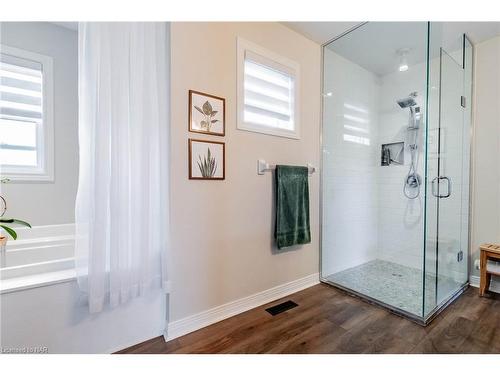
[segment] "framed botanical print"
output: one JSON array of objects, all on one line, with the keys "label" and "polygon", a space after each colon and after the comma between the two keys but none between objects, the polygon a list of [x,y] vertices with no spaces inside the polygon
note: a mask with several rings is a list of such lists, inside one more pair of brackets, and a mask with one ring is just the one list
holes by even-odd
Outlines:
[{"label": "framed botanical print", "polygon": [[225,136],[225,99],[220,97],[192,90],[189,90],[189,131],[199,133],[221,136]]},{"label": "framed botanical print", "polygon": [[212,141],[189,139],[189,179],[208,180],[225,180],[225,143]]}]

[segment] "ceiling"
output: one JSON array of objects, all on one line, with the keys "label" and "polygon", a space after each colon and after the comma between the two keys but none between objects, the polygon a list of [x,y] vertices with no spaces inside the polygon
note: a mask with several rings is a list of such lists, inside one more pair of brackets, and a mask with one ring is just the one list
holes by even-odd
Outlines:
[{"label": "ceiling", "polygon": [[[328,45],[327,47],[347,59],[380,76],[396,71],[399,65],[398,49],[409,48],[407,59],[410,66],[425,61],[427,52],[427,22],[369,22],[356,30]],[[462,36],[464,32],[474,44],[500,35],[500,22],[431,22],[431,28],[430,47],[431,57],[438,56],[440,47],[451,53],[462,49]],[[359,22],[295,22],[284,24],[319,44],[323,44],[362,23]]]},{"label": "ceiling", "polygon": [[392,22],[390,23],[369,23],[350,33],[328,45],[327,48],[333,51],[341,56],[375,74],[381,76],[397,71],[400,60],[397,50],[405,48],[409,50],[406,57],[408,65],[411,66],[422,62],[426,59],[427,49],[427,24],[424,22]]},{"label": "ceiling", "polygon": [[63,27],[70,30],[77,31],[78,29],[78,22],[51,22],[51,23],[61,27]]},{"label": "ceiling", "polygon": [[[332,39],[347,31],[353,27],[362,23],[361,21],[354,22],[284,22],[285,25],[319,44],[323,44]],[[473,43],[478,43],[496,36],[500,35],[500,22],[445,22],[448,28],[466,33]],[[434,22],[436,25],[438,22]]]},{"label": "ceiling", "polygon": [[[424,61],[426,57],[427,39],[427,22],[369,22],[353,32],[326,46],[340,55],[374,73],[381,76],[397,70],[400,58],[396,50],[403,48],[409,49],[407,59],[410,66]],[[462,49],[461,36],[464,32],[474,44],[500,35],[500,22],[431,22],[431,57],[439,55],[439,46],[451,53]],[[363,23],[358,21],[350,22],[284,22],[283,24],[319,44],[324,44]],[[51,22],[57,25],[74,31],[78,30],[78,22]]]},{"label": "ceiling", "polygon": [[284,22],[283,24],[312,40],[320,44],[323,44],[330,40],[347,31],[357,25],[363,23],[360,21],[354,21],[352,22]]},{"label": "ceiling", "polygon": [[[354,21],[350,22],[284,22],[285,25],[319,44],[323,44],[341,34],[362,23],[361,21]],[[500,22],[446,22],[447,28],[451,31],[465,32],[469,37],[473,43],[478,43],[496,36],[500,35]],[[78,28],[78,22],[51,22],[60,26],[76,31]]]}]

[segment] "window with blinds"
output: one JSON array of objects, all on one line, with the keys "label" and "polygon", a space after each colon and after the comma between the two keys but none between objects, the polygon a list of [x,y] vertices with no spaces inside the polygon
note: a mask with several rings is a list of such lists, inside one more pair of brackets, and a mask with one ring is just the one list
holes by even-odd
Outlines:
[{"label": "window with blinds", "polygon": [[298,113],[298,64],[264,49],[254,44],[238,38],[238,128],[268,134],[294,138],[299,138]]},{"label": "window with blinds", "polygon": [[[43,177],[48,177],[47,152],[50,134],[47,130],[51,127],[46,122],[49,118],[46,112],[48,98],[44,88],[45,77],[44,60],[49,64],[49,58],[39,55],[5,46],[0,46],[0,165],[2,177],[14,178],[22,176],[26,177],[36,175]],[[37,59],[38,55],[42,59]]]}]

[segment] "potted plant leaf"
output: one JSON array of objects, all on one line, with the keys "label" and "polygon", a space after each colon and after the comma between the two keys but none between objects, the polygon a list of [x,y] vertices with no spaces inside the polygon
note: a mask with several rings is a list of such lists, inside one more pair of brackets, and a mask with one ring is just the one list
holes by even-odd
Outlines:
[{"label": "potted plant leaf", "polygon": [[[2,233],[5,232],[15,240],[17,239],[17,232],[12,228],[12,224],[19,225],[31,228],[31,225],[27,222],[19,219],[11,218],[5,218],[4,215],[7,209],[6,201],[0,194],[0,228],[3,230],[0,230],[0,249],[1,251],[5,250],[6,245],[8,237]],[[3,179],[0,181],[2,184],[8,182],[8,179]]]},{"label": "potted plant leaf", "polygon": [[[15,240],[17,239],[17,232],[9,225],[7,224],[17,224],[23,226],[25,226],[31,228],[31,225],[27,222],[22,220],[11,218],[6,218],[0,217],[0,227]],[[0,242],[1,244],[1,239],[5,236],[0,236]]]}]

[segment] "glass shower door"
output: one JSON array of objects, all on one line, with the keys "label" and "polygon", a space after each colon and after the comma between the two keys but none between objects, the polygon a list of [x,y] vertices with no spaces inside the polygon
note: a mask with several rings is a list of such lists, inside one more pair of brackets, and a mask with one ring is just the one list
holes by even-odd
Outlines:
[{"label": "glass shower door", "polygon": [[361,25],[326,45],[323,50],[323,87],[321,197],[321,280],[423,323],[450,297],[456,294],[467,280],[469,128],[470,124],[471,47],[448,23],[406,22],[387,23],[370,22]]},{"label": "glass shower door", "polygon": [[[322,178],[321,263],[321,280],[399,312],[418,321],[422,320],[423,281],[424,195],[420,185],[423,181],[424,120],[420,121],[426,105],[428,22],[371,22],[362,25],[325,46],[323,52]],[[413,184],[405,185],[411,170]]]},{"label": "glass shower door", "polygon": [[437,136],[438,140],[437,145],[438,149],[437,172],[431,181],[431,193],[435,201],[437,214],[436,223],[435,306],[438,306],[456,293],[467,280],[468,244],[468,201],[469,135],[465,112],[465,108],[468,104],[464,89],[465,77],[463,49],[449,53],[441,47],[440,54],[439,124]]}]

